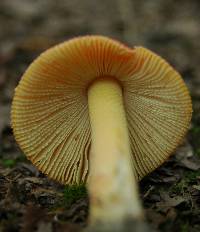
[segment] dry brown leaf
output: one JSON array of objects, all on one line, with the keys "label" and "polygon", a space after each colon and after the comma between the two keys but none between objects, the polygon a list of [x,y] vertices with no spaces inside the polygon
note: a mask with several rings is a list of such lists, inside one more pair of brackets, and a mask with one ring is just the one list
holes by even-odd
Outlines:
[{"label": "dry brown leaf", "polygon": [[21,232],[35,232],[35,229],[38,228],[39,223],[45,221],[47,219],[47,215],[45,210],[37,206],[35,206],[31,204],[32,205],[28,205],[26,209],[22,219],[22,223],[21,228],[22,226]]},{"label": "dry brown leaf", "polygon": [[178,206],[179,205],[182,203],[187,201],[186,199],[181,196],[170,197],[168,193],[166,192],[161,192],[160,194],[161,196],[162,201],[161,199],[161,201],[156,203],[157,208],[162,210],[167,211],[169,208]]},{"label": "dry brown leaf", "polygon": [[193,156],[194,154],[193,149],[191,145],[188,140],[185,140],[184,144],[182,146],[178,147],[175,154],[177,159],[179,159],[177,160],[183,159],[187,157],[188,158]]},{"label": "dry brown leaf", "polygon": [[200,185],[193,185],[192,187],[195,189],[200,191]]},{"label": "dry brown leaf", "polygon": [[53,230],[52,223],[50,222],[42,221],[41,220],[38,224],[37,232],[52,232]]},{"label": "dry brown leaf", "polygon": [[194,171],[196,171],[200,169],[200,162],[197,163],[197,162],[187,159],[184,159],[180,161],[180,164],[184,167]]}]

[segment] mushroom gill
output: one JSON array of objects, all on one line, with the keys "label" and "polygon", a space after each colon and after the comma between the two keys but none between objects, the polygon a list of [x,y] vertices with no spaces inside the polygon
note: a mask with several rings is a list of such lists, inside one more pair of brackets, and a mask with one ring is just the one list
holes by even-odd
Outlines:
[{"label": "mushroom gill", "polygon": [[91,132],[87,101],[87,89],[96,79],[108,76],[115,78],[122,88],[132,153],[132,163],[135,167],[136,176],[140,179],[163,163],[174,150],[181,141],[188,128],[191,117],[191,101],[186,87],[180,76],[166,61],[147,49],[141,47],[129,48],[114,40],[101,36],[85,36],[73,39],[56,46],[43,53],[32,63],[23,76],[16,90],[12,106],[12,125],[16,139],[22,149],[29,159],[43,172],[52,178],[66,184],[85,182],[88,176],[91,138]]}]

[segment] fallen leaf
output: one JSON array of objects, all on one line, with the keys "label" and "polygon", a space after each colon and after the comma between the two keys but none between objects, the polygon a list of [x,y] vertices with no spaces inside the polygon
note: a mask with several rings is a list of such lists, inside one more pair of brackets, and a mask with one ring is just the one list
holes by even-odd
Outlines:
[{"label": "fallen leaf", "polygon": [[155,211],[156,210],[151,209],[147,209],[145,212],[147,218],[150,223],[151,221],[151,223],[156,229],[166,220],[165,216],[160,213]]},{"label": "fallen leaf", "polygon": [[193,185],[192,187],[195,189],[200,191],[200,185]]},{"label": "fallen leaf", "polygon": [[198,163],[194,161],[188,159],[184,159],[180,161],[180,165],[194,171],[196,171],[200,169],[200,165],[199,161]]},{"label": "fallen leaf", "polygon": [[63,222],[61,223],[56,223],[55,227],[55,231],[58,232],[77,232],[82,231],[80,227],[74,224]]},{"label": "fallen leaf", "polygon": [[177,215],[176,210],[174,208],[170,208],[168,212],[167,211],[166,219],[171,220],[169,221],[174,221],[176,219]]},{"label": "fallen leaf", "polygon": [[26,178],[19,179],[18,183],[20,184],[18,185],[21,185],[25,183],[26,182],[30,182],[34,184],[41,185],[43,184],[43,180],[39,178],[35,177],[24,177]]},{"label": "fallen leaf", "polygon": [[[46,210],[43,209],[37,206],[35,206],[32,204],[31,204],[26,207],[24,214],[22,218],[22,223],[21,228],[22,226],[21,232],[35,232],[35,229],[38,228],[39,223],[47,220],[47,215]],[[46,231],[45,229],[44,231]]]},{"label": "fallen leaf", "polygon": [[167,199],[166,199],[163,201],[156,203],[157,207],[173,207],[177,206],[186,201],[183,197],[179,196],[175,196],[177,197],[170,198],[170,197]]},{"label": "fallen leaf", "polygon": [[179,177],[176,175],[177,176],[164,177],[163,180],[164,183],[171,183],[176,182],[181,178]]},{"label": "fallen leaf", "polygon": [[188,158],[193,156],[194,154],[193,149],[191,145],[188,141],[187,139],[182,146],[178,147],[175,153],[175,155],[178,160],[182,159],[186,157]]},{"label": "fallen leaf", "polygon": [[53,230],[52,223],[51,222],[41,221],[38,223],[38,227],[37,232],[52,232]]},{"label": "fallen leaf", "polygon": [[187,201],[184,197],[180,196],[170,197],[168,193],[163,191],[164,192],[160,192],[161,197],[161,201],[156,203],[156,208],[157,206],[158,210],[160,210],[164,212],[167,212],[171,207],[175,207],[181,204],[182,203]]}]

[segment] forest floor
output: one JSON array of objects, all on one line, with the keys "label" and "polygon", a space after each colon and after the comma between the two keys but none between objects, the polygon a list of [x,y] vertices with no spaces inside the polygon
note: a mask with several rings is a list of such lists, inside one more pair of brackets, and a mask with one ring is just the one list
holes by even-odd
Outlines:
[{"label": "forest floor", "polygon": [[79,231],[79,229],[87,225],[88,207],[88,200],[85,186],[64,186],[50,180],[37,170],[26,158],[15,142],[10,124],[10,109],[15,87],[19,81],[21,76],[30,63],[44,50],[57,43],[77,35],[92,34],[102,34],[118,39],[131,45],[142,45],[158,53],[170,62],[182,75],[191,93],[193,104],[193,116],[190,128],[183,145],[178,148],[168,161],[155,171],[143,179],[140,183],[141,198],[143,202],[147,219],[156,231],[165,232],[171,231],[188,232],[200,232],[200,64],[200,28],[200,4],[198,0],[167,1],[163,0],[151,1],[112,0],[94,1],[87,0],[63,1],[44,0],[40,1],[22,0],[1,0],[0,5],[0,231],[9,232],[21,231],[28,232]]}]

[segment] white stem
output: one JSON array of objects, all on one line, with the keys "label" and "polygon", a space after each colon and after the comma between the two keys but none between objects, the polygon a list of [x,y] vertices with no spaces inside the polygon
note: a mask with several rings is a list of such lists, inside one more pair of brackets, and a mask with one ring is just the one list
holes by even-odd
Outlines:
[{"label": "white stem", "polygon": [[97,79],[88,89],[88,100],[90,120],[92,132],[92,145],[90,157],[90,173],[88,185],[90,200],[90,223],[94,224],[98,222],[109,223],[119,223],[127,218],[140,219],[143,217],[143,213],[138,194],[138,189],[134,174],[133,168],[131,165],[131,153],[128,132],[126,117],[124,108],[122,90],[120,84],[112,78],[106,77]]}]

